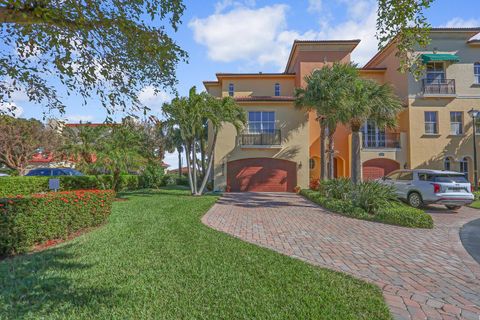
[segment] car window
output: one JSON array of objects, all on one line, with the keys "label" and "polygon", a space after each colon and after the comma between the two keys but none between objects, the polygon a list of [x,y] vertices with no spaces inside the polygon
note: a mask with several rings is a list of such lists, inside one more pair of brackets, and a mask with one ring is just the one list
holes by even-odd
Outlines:
[{"label": "car window", "polygon": [[73,169],[63,169],[63,171],[65,175],[74,176],[80,176],[83,174],[78,171]]},{"label": "car window", "polygon": [[57,169],[52,169],[52,176],[56,176],[60,175],[60,171]]},{"label": "car window", "polygon": [[435,175],[433,178],[435,182],[454,183],[467,183],[469,182],[464,175],[458,174],[459,175],[451,174],[441,174],[439,175]]},{"label": "car window", "polygon": [[390,174],[385,177],[385,180],[397,180],[400,173],[401,172],[394,172]]},{"label": "car window", "polygon": [[434,180],[434,176],[432,174],[424,173],[418,173],[419,180],[422,181],[432,181]]},{"label": "car window", "polygon": [[49,169],[40,169],[36,170],[33,174],[33,175],[46,176],[50,176],[51,174],[51,170]]},{"label": "car window", "polygon": [[413,172],[412,172],[406,171],[408,172],[404,172],[400,173],[399,177],[396,179],[403,181],[412,181],[413,179]]}]

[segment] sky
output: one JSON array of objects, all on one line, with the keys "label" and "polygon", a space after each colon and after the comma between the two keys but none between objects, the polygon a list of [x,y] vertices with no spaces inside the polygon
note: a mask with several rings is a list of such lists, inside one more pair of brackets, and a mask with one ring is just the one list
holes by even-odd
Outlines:
[{"label": "sky", "polygon": [[[352,59],[360,65],[364,64],[376,53],[378,44],[375,38],[376,14],[377,0],[286,0],[282,1],[260,0],[184,0],[186,8],[178,33],[171,33],[172,38],[189,54],[188,63],[181,63],[177,69],[178,84],[175,88],[180,95],[185,95],[192,86],[197,86],[198,90],[204,90],[202,80],[215,80],[215,72],[283,72],[294,39],[360,39],[361,43],[352,54]],[[480,27],[480,0],[435,0],[426,13],[429,23],[435,27]],[[107,114],[98,102],[93,100],[86,106],[81,106],[81,100],[70,96],[64,118],[71,122],[103,122]],[[161,104],[172,99],[173,93],[168,90],[155,95],[153,88],[146,87],[138,93],[140,100],[151,109],[153,114],[161,116]],[[17,108],[17,116],[42,119],[44,110],[40,106],[29,103],[25,95],[18,93],[13,102]],[[173,168],[178,167],[178,155],[168,153],[165,160]]]}]

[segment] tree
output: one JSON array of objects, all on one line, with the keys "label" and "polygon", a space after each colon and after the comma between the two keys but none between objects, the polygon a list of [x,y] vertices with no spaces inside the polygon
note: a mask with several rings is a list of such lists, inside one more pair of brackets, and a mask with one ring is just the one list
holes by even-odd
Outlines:
[{"label": "tree", "polygon": [[[163,105],[163,111],[172,128],[178,128],[185,151],[188,170],[188,174],[192,195],[200,195],[204,192],[210,173],[213,162],[213,156],[218,133],[224,123],[229,123],[239,129],[242,124],[246,123],[246,115],[242,108],[238,106],[231,97],[220,99],[215,98],[203,92],[198,94],[195,87],[191,87],[188,97],[178,97]],[[213,135],[208,157],[208,165],[200,186],[198,185],[197,158],[197,145],[202,138],[205,119],[207,119]]]},{"label": "tree", "polygon": [[178,155],[178,164],[179,172],[178,170],[179,177],[182,177],[182,154],[184,150],[183,144],[184,144],[181,134],[180,129],[177,127],[173,127],[168,131],[167,136],[166,145],[167,151],[172,153],[176,151],[177,151]]},{"label": "tree", "polygon": [[50,128],[47,127],[39,121],[34,119],[18,119],[5,115],[0,117],[0,162],[12,170],[18,170],[20,175],[24,175],[27,167],[33,156],[41,151],[46,155],[50,156],[52,151],[56,148],[58,140],[57,134]]},{"label": "tree", "polygon": [[360,131],[363,124],[368,120],[372,120],[380,127],[392,128],[396,126],[398,113],[402,110],[403,107],[401,102],[389,84],[379,84],[373,80],[357,78],[352,84],[350,90],[351,93],[347,102],[341,109],[337,110],[339,120],[343,123],[349,124],[352,132],[352,148],[351,152],[352,156],[352,169],[351,178],[354,183],[359,183],[361,175],[360,144]]},{"label": "tree", "polygon": [[425,9],[429,8],[431,4],[435,0],[379,0],[377,23],[377,37],[380,49],[387,45],[390,41],[395,41],[398,49],[396,54],[400,61],[400,72],[410,72],[417,78],[423,74],[424,66],[413,53],[417,46],[424,48],[430,43],[429,32],[431,27],[424,15]]},{"label": "tree", "polygon": [[128,1],[104,0],[0,0],[0,32],[3,43],[8,49],[0,51],[0,104],[11,102],[13,92],[24,91],[30,100],[43,105],[50,109],[64,111],[65,106],[54,83],[60,83],[68,95],[75,93],[80,94],[86,104],[89,97],[97,96],[110,115],[115,110],[137,109],[141,107],[137,93],[146,86],[153,86],[156,91],[172,86],[176,83],[175,70],[178,63],[188,56],[167,34],[168,29],[177,30],[185,7],[181,0],[144,0]]},{"label": "tree", "polygon": [[[331,66],[327,65],[305,77],[306,84],[305,88],[298,88],[295,93],[296,97],[295,104],[297,107],[315,111],[320,125],[320,156],[321,166],[320,177],[323,181],[327,176],[328,171],[328,178],[333,178],[334,152],[334,136],[338,122],[339,122],[337,110],[341,109],[349,92],[350,85],[358,75],[355,65],[335,63]],[[328,131],[328,152],[326,151],[325,140]],[[327,152],[328,154],[328,169],[327,166]]]}]

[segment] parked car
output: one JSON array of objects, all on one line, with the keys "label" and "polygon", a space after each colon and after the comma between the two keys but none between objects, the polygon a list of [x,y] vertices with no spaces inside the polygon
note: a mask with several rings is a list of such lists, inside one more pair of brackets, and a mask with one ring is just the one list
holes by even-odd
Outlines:
[{"label": "parked car", "polygon": [[438,204],[445,205],[448,209],[455,210],[459,209],[461,206],[468,205],[474,201],[474,197],[471,185],[464,174],[451,171],[427,170],[419,169],[417,170],[397,170],[382,178],[380,183],[394,187],[399,198],[405,201],[410,205],[417,208],[429,204]]},{"label": "parked car", "polygon": [[26,175],[27,176],[82,176],[84,175],[80,172],[76,170],[69,168],[36,168],[38,169],[33,169],[29,171]]}]

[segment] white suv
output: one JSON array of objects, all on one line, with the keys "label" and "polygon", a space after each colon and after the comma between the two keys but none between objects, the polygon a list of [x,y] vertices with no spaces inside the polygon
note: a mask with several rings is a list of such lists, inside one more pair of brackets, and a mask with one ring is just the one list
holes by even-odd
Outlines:
[{"label": "white suv", "polygon": [[440,204],[445,205],[448,209],[455,210],[459,209],[461,206],[471,204],[474,200],[474,196],[472,193],[471,185],[464,174],[450,171],[428,170],[417,169],[419,170],[397,170],[382,178],[379,183],[393,186],[399,198],[406,201],[413,207],[417,208],[427,204]]}]

